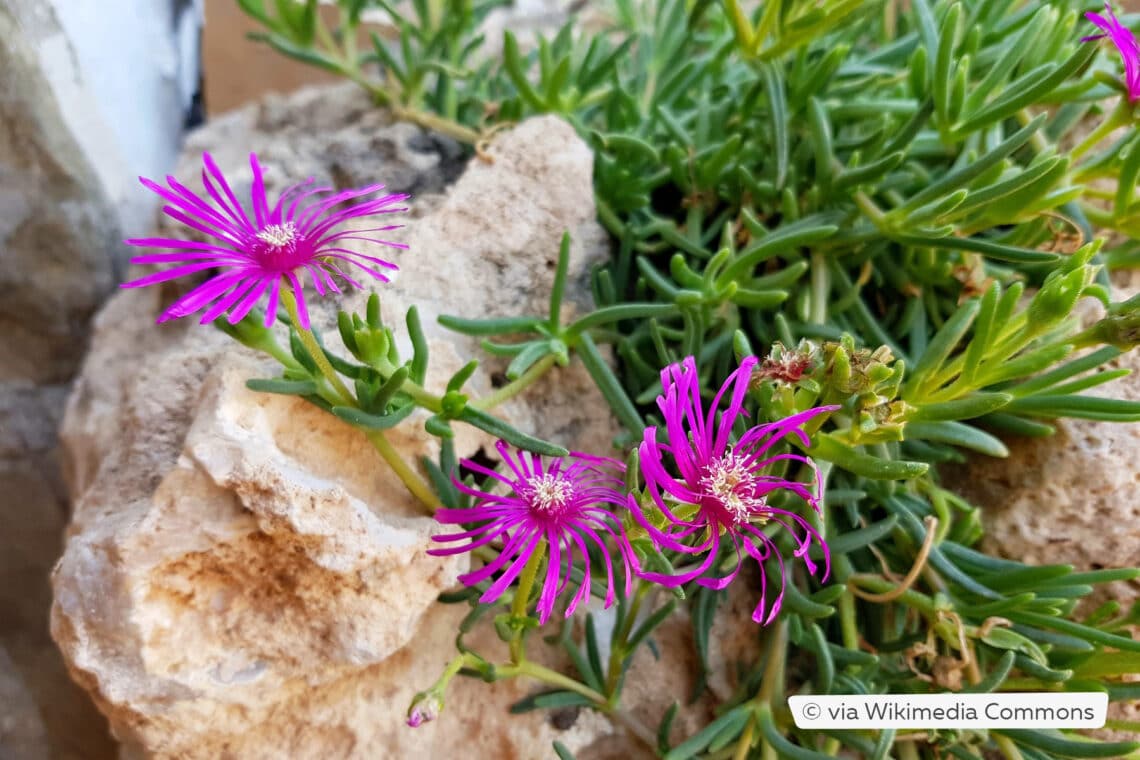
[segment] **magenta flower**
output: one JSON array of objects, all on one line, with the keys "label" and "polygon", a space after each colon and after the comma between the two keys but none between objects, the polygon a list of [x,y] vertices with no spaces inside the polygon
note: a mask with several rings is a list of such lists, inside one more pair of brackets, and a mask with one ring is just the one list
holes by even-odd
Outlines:
[{"label": "magenta flower", "polygon": [[[644,579],[674,587],[696,580],[700,586],[723,589],[737,576],[742,562],[741,549],[760,564],[774,555],[779,565],[781,581],[778,597],[769,605],[766,575],[762,572],[761,597],[751,619],[766,626],[777,616],[784,594],[785,563],[775,543],[762,529],[772,524],[780,525],[795,537],[794,556],[801,558],[813,576],[818,568],[807,553],[813,540],[824,550],[823,581],[829,575],[829,554],[824,540],[799,514],[768,505],[768,496],[777,491],[791,491],[818,512],[818,499],[805,484],[764,473],[770,464],[791,460],[813,466],[809,458],[794,453],[769,453],[780,440],[793,433],[805,446],[810,442],[800,426],[812,418],[839,407],[816,407],[779,421],[750,428],[734,444],[729,438],[737,419],[746,415],[743,405],[757,358],[748,356],[723,384],[706,413],[700,395],[700,384],[693,356],[662,370],[663,394],[656,399],[665,421],[665,444],[657,441],[657,428],[647,428],[639,452],[640,466],[650,494],[666,523],[663,528],[653,524],[630,496],[630,504],[635,518],[659,547],[689,555],[705,555],[701,562],[674,575],[640,572]],[[730,539],[737,555],[734,567],[725,577],[704,577],[718,564],[719,548],[724,535]],[[718,407],[727,394],[730,402],[717,418]]]},{"label": "magenta flower", "polygon": [[615,543],[625,571],[625,595],[630,593],[635,560],[615,508],[624,506],[624,466],[615,460],[576,453],[544,463],[539,455],[518,451],[515,457],[501,440],[496,447],[511,473],[499,474],[467,459],[462,466],[503,483],[511,492],[503,496],[475,489],[455,480],[457,489],[476,498],[476,505],[469,509],[439,509],[434,516],[440,523],[456,525],[480,522],[479,527],[458,533],[436,536],[432,540],[447,543],[471,539],[463,545],[429,550],[430,555],[443,556],[464,552],[502,540],[500,555],[480,569],[458,577],[468,587],[479,583],[506,568],[481,597],[480,603],[494,603],[512,583],[544,540],[547,548],[547,568],[537,606],[542,624],[548,620],[556,598],[569,583],[571,568],[577,560],[584,573],[584,580],[566,610],[567,618],[589,596],[591,584],[590,545],[597,549],[604,563],[607,582],[606,607],[612,604],[615,597],[614,561],[606,538]]},{"label": "magenta flower", "polygon": [[166,253],[145,254],[132,259],[133,264],[172,264],[177,265],[126,283],[121,287],[142,287],[213,269],[221,271],[177,300],[157,319],[159,323],[206,309],[200,323],[210,322],[228,311],[228,321],[235,325],[268,293],[265,326],[274,323],[283,280],[295,297],[301,328],[309,329],[309,320],[302,290],[302,279],[307,272],[318,295],[341,291],[333,275],[360,289],[363,285],[344,271],[351,265],[383,283],[390,281],[385,271],[398,269],[393,263],[342,247],[345,241],[354,240],[400,248],[407,246],[368,235],[395,229],[401,225],[382,226],[361,230],[338,230],[343,223],[361,217],[405,211],[398,204],[409,196],[402,194],[383,195],[342,208],[344,203],[376,193],[385,187],[379,184],[338,192],[332,187],[312,187],[313,178],[285,190],[271,208],[266,196],[263,173],[255,154],[249,155],[253,178],[248,210],[243,207],[209,153],[204,153],[202,179],[206,195],[197,194],[168,175],[166,187],[140,176],[141,183],[168,202],[163,211],[170,217],[213,239],[210,243],[171,238],[141,238],[125,240],[129,245],[169,249]]},{"label": "magenta flower", "polygon": [[1085,14],[1087,19],[1103,30],[1102,34],[1093,35],[1082,38],[1082,42],[1109,37],[1120,53],[1125,66],[1125,79],[1130,103],[1140,99],[1140,44],[1131,30],[1121,24],[1113,12],[1110,3],[1105,2],[1107,17],[1091,11]]}]

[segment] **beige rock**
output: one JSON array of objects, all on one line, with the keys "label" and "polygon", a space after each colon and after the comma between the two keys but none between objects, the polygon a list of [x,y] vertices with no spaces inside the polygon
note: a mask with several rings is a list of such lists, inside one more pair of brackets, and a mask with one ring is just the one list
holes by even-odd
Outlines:
[{"label": "beige rock", "polygon": [[81,137],[72,131],[49,82],[36,48],[60,34],[54,17],[37,4],[20,2],[0,7],[0,68],[6,74],[0,82],[0,248],[3,252],[0,281],[5,296],[0,304],[0,382],[21,381],[56,383],[68,380],[78,365],[89,318],[113,284],[113,256],[119,235],[118,217],[81,144]]},{"label": "beige rock", "polygon": [[[154,289],[122,292],[98,315],[91,354],[70,401],[63,429],[75,513],[66,550],[55,571],[52,630],[74,676],[94,697],[129,756],[195,758],[468,756],[474,740],[485,757],[548,757],[553,738],[577,749],[613,730],[598,714],[584,713],[565,731],[538,713],[508,718],[505,707],[535,688],[533,684],[455,681],[442,720],[413,732],[401,723],[411,695],[432,683],[452,655],[458,610],[434,603],[469,560],[427,557],[428,538],[434,528],[359,432],[301,400],[247,391],[244,379],[276,374],[273,363],[231,343],[218,332],[186,322],[155,327],[151,321],[174,294]],[[604,254],[591,200],[591,155],[567,125],[551,117],[526,122],[497,140],[493,163],[474,163],[444,199],[419,199],[399,280],[383,290],[385,314],[397,326],[407,305],[419,303],[433,354],[430,384],[438,386],[474,352],[472,340],[446,333],[433,318],[444,311],[469,317],[543,310],[562,231],[575,234],[571,271],[578,299],[589,263]],[[573,363],[500,410],[517,426],[576,447],[605,451],[617,429],[582,369]],[[218,139],[259,150],[278,189],[294,175],[289,166],[318,162],[318,142],[278,144],[259,128],[254,109],[194,138],[192,150]],[[390,437],[408,457],[434,452],[434,441],[410,420]],[[457,449],[465,456],[488,443],[486,436],[457,429]],[[316,324],[330,327],[334,305],[327,301],[312,309]],[[307,92],[291,105],[310,114],[322,96]],[[219,161],[228,174],[246,159],[219,151]],[[472,378],[475,388],[492,386],[489,371]],[[474,640],[488,647],[498,641],[485,629]],[[363,296],[352,296],[344,307],[362,308]]]},{"label": "beige rock", "polygon": [[[972,457],[967,468],[951,481],[971,501],[982,506],[986,528],[985,551],[1033,564],[1069,563],[1083,570],[1135,566],[1140,560],[1140,469],[1136,462],[1136,452],[1140,446],[1140,429],[1135,425],[1062,418],[1054,423],[1057,431],[1053,437],[1010,439],[1008,460]],[[1085,392],[1089,395],[1140,400],[1140,354],[1133,350],[1112,361],[1105,369],[1128,368],[1133,374]],[[1096,605],[1108,598],[1116,598],[1126,607],[1140,596],[1140,582],[1117,582],[1099,590],[1089,601]],[[1117,277],[1115,299],[1122,300],[1140,289],[1128,275]],[[1101,318],[1104,310],[1090,299],[1079,305],[1086,322]]]},{"label": "beige rock", "polygon": [[[987,552],[1033,564],[1070,563],[1080,570],[1138,566],[1140,557],[1140,469],[1135,456],[1140,447],[1140,429],[1135,425],[1072,419],[1054,421],[1057,432],[1053,437],[1009,440],[1010,457],[1004,460],[975,457],[952,478],[955,488],[973,502],[982,506],[986,533],[983,545]],[[1140,400],[1140,353],[1133,350],[1112,361],[1105,369],[1128,368],[1133,374],[1085,392],[1089,395]],[[1104,585],[1083,601],[1081,609],[1089,611],[1110,598],[1119,601],[1125,610],[1140,599],[1140,581],[1121,582]],[[1123,300],[1140,291],[1140,275],[1126,272],[1116,274],[1114,300]],[[1140,705],[1114,704],[1109,707],[1109,718],[1135,721],[1140,715]],[[1103,316],[1103,308],[1089,299],[1078,305],[1087,324]],[[1125,733],[1106,730],[1095,732],[1099,738],[1110,740],[1135,739]]]},{"label": "beige rock", "polygon": [[[91,317],[113,287],[125,253],[120,226],[139,213],[149,214],[151,201],[122,202],[116,191],[133,180],[124,169],[126,155],[96,102],[90,68],[82,67],[83,43],[98,38],[99,30],[81,40],[70,37],[64,5],[33,0],[7,0],[0,4],[0,223],[0,451],[0,645],[12,673],[24,687],[0,694],[0,723],[13,716],[34,717],[43,745],[33,752],[26,726],[14,728],[17,737],[0,724],[0,757],[16,759],[47,753],[57,760],[102,760],[115,754],[103,719],[71,680],[47,629],[51,595],[48,576],[61,548],[69,510],[59,462],[57,432],[70,381],[83,359]],[[175,123],[181,119],[172,89],[140,87],[140,103],[132,103],[131,121],[175,141],[180,129],[166,130],[156,120],[158,103]],[[167,51],[170,40],[159,35],[138,50]],[[168,3],[163,17],[172,35],[175,9]],[[163,74],[151,71],[155,78],[131,79],[131,83],[158,83]],[[129,157],[149,159],[146,149]],[[177,62],[171,59],[168,68],[173,79]]]}]

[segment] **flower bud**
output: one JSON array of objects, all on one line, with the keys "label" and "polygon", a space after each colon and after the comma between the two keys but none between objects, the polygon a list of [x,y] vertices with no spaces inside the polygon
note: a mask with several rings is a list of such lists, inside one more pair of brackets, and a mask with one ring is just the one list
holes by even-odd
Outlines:
[{"label": "flower bud", "polygon": [[443,699],[433,691],[417,693],[409,709],[406,723],[409,727],[416,728],[425,723],[435,720],[443,710]]}]

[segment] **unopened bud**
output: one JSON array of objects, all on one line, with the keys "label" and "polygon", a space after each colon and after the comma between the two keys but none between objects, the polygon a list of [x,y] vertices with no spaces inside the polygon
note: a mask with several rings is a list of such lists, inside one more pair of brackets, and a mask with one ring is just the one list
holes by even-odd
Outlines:
[{"label": "unopened bud", "polygon": [[443,710],[443,700],[437,695],[431,692],[422,692],[415,697],[409,710],[406,723],[410,727],[415,728],[427,722],[435,720]]}]

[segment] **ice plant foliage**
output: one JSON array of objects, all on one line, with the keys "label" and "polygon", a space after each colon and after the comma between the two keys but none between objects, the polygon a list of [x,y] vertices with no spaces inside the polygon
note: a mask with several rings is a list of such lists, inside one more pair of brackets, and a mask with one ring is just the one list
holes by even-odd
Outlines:
[{"label": "ice plant foliage", "polygon": [[[777,525],[792,534],[795,545],[794,553],[814,576],[820,569],[807,553],[813,542],[823,550],[822,580],[828,579],[830,559],[825,541],[802,515],[770,505],[769,498],[778,491],[790,491],[818,512],[817,492],[802,483],[767,473],[774,464],[797,461],[815,471],[810,459],[800,454],[776,451],[777,445],[790,434],[806,446],[810,442],[801,425],[838,407],[816,407],[772,423],[753,426],[735,441],[731,437],[738,419],[748,416],[743,407],[757,359],[747,356],[721,387],[706,411],[701,398],[701,383],[693,356],[666,368],[661,375],[663,392],[656,401],[664,420],[664,441],[659,441],[657,427],[646,428],[638,459],[655,506],[665,518],[666,526],[660,529],[630,498],[634,516],[661,548],[703,557],[678,574],[642,572],[642,578],[673,587],[695,580],[699,585],[722,590],[737,576],[742,562],[742,551],[762,565],[773,556],[779,568],[779,591],[769,604],[766,574],[761,572],[761,598],[751,617],[756,623],[769,624],[779,612],[784,595],[785,560],[766,530]],[[718,564],[722,539],[728,538],[738,558],[727,575],[719,577],[708,575]],[[726,395],[729,402],[722,412],[718,409]]]},{"label": "ice plant foliage", "polygon": [[479,523],[474,529],[433,537],[441,543],[466,542],[456,546],[429,550],[435,556],[453,555],[501,541],[499,556],[479,569],[458,578],[468,586],[479,584],[505,569],[483,594],[479,602],[492,603],[514,582],[537,551],[547,551],[547,568],[537,606],[541,624],[547,622],[559,594],[567,587],[573,565],[577,564],[585,577],[566,609],[567,618],[589,597],[591,584],[590,546],[601,555],[606,577],[606,606],[614,603],[616,586],[614,553],[615,549],[625,577],[624,593],[628,595],[636,561],[625,537],[618,511],[624,508],[624,466],[615,460],[576,453],[544,462],[541,456],[519,450],[514,454],[502,440],[496,446],[508,473],[498,473],[468,459],[461,462],[466,468],[506,487],[510,493],[497,494],[454,481],[455,488],[477,500],[471,509],[440,509],[435,516],[440,523],[452,525]]},{"label": "ice plant foliage", "polygon": [[248,205],[243,205],[209,153],[204,153],[202,176],[205,194],[196,193],[169,175],[165,186],[144,177],[140,182],[167,202],[163,210],[169,217],[210,238],[210,242],[160,237],[127,239],[129,245],[169,250],[133,257],[132,264],[170,267],[126,283],[122,287],[143,287],[211,270],[218,272],[174,302],[157,318],[159,323],[205,310],[200,321],[207,324],[228,312],[228,322],[236,325],[267,295],[265,323],[268,327],[276,317],[282,287],[289,288],[295,300],[302,329],[310,329],[303,291],[306,276],[318,294],[342,292],[337,277],[359,289],[364,286],[356,277],[360,272],[379,282],[388,282],[390,273],[398,268],[393,262],[344,247],[348,240],[403,249],[407,246],[374,236],[400,227],[393,225],[344,230],[344,225],[359,219],[404,211],[405,194],[376,195],[385,187],[380,183],[345,191],[315,184],[313,178],[287,188],[272,205],[267,197],[263,171],[254,153],[249,160],[253,178]]},{"label": "ice plant foliage", "polygon": [[1110,3],[1105,2],[1105,15],[1090,11],[1085,14],[1087,19],[1103,30],[1103,33],[1082,38],[1082,41],[1096,40],[1108,37],[1117,48],[1123,60],[1125,71],[1125,79],[1129,100],[1133,102],[1140,98],[1140,45],[1134,33],[1122,24],[1114,13]]},{"label": "ice plant foliage", "polygon": [[[1140,199],[1135,195],[1140,131],[1120,132],[1140,95],[1139,46],[1110,7],[1087,16],[1122,54],[1128,94],[1105,112],[1102,57],[1116,52],[1073,33],[1098,2],[979,0],[788,0],[772,3],[619,0],[611,5],[612,29],[584,30],[576,16],[528,55],[507,30],[498,57],[480,47],[494,0],[411,3],[394,40],[373,35],[374,50],[357,45],[365,2],[334,0],[335,29],[314,5],[238,0],[276,50],[348,76],[397,117],[452,136],[477,153],[505,127],[540,114],[562,117],[591,145],[597,218],[613,236],[615,254],[588,278],[595,309],[571,316],[561,306],[573,279],[566,239],[552,277],[550,308],[537,314],[455,315],[441,321],[509,360],[506,385],[471,404],[465,387],[476,362],[453,374],[442,397],[429,391],[427,341],[413,307],[405,319],[414,356],[403,361],[374,297],[364,315],[340,313],[341,356],[292,321],[287,348],[248,318],[227,333],[281,360],[281,377],[254,381],[254,388],[306,398],[361,429],[411,492],[458,533],[438,537],[437,553],[471,552],[487,563],[439,601],[469,605],[451,664],[406,715],[412,726],[437,716],[452,676],[535,679],[547,689],[512,705],[512,712],[588,705],[621,723],[653,756],[666,758],[783,757],[1134,757],[1140,743],[1092,741],[1056,731],[825,732],[793,725],[784,696],[791,694],[925,692],[968,679],[972,690],[1052,689],[1092,683],[1114,702],[1134,700],[1140,607],[1077,604],[1099,584],[1140,579],[1140,569],[1034,566],[986,555],[980,509],[938,477],[937,465],[974,453],[1003,458],[1020,436],[1049,434],[1057,418],[1140,422],[1140,402],[1085,392],[1120,375],[1112,363],[1133,343],[1137,304],[1115,303],[1106,269],[1140,266],[1140,249],[1115,240],[1140,237]],[[220,279],[168,314],[231,313],[278,290],[286,308],[306,262],[333,278],[347,261],[318,255],[333,231],[314,231],[336,194],[314,202],[305,187],[291,191],[274,218],[267,202],[242,210],[208,165],[205,195],[163,185],[169,213],[187,218],[214,243],[175,246],[154,263],[221,270]],[[719,666],[708,654],[717,623],[754,625],[719,601],[746,554],[763,564],[764,596],[753,619],[773,624],[739,663],[732,700],[714,704],[717,718],[676,742],[675,709],[653,716],[622,706],[623,684],[639,647],[653,647],[663,663],[693,660],[676,637],[653,634],[667,620],[687,614],[703,676]],[[625,430],[615,440],[636,468],[568,452],[494,418],[492,408],[553,369],[578,359]],[[549,460],[500,446],[505,466],[478,488],[457,484],[452,425],[468,424]],[[424,410],[426,432],[441,438],[439,462],[422,461],[431,485],[383,438],[387,429]],[[581,613],[592,588],[614,611],[538,637],[528,607],[534,589],[543,622],[569,585],[569,611]],[[464,637],[505,593],[514,601],[493,623],[509,658],[472,651]],[[1086,330],[1072,314],[1079,299],[1092,297],[1106,304],[1110,316]],[[274,272],[273,285],[240,293],[240,268]],[[544,644],[563,649],[571,664],[553,671],[529,651]]]}]

